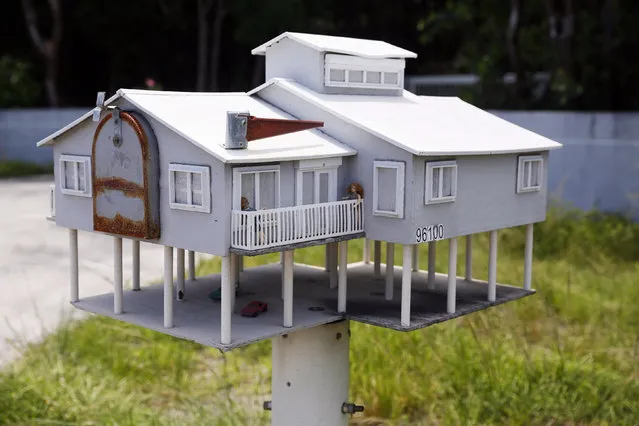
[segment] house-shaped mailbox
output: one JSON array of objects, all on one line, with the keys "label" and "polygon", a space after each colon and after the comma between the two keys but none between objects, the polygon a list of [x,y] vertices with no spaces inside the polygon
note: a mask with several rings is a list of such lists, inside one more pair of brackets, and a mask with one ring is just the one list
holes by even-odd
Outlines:
[{"label": "house-shaped mailbox", "polygon": [[[532,294],[531,275],[533,224],[546,218],[548,152],[561,144],[504,121],[457,98],[419,96],[403,90],[405,61],[417,54],[384,42],[286,32],[251,51],[265,57],[266,83],[246,93],[193,93],[121,89],[79,119],[38,143],[53,146],[55,169],[51,219],[70,230],[71,274],[71,300],[77,307],[225,350],[296,330],[347,319],[408,331]],[[109,233],[114,239],[114,293],[80,299],[79,295],[77,231]],[[515,286],[496,284],[497,230],[516,226],[527,226],[523,283]],[[462,277],[457,275],[457,237],[465,236],[469,248],[472,234],[490,231],[489,281],[474,280],[469,249]],[[139,242],[165,245],[164,283],[139,289]],[[326,268],[293,263],[295,248],[326,245]],[[194,252],[208,253],[222,258],[222,274],[195,277]],[[123,290],[122,240],[128,238],[133,246],[134,273],[131,290]],[[281,263],[243,269],[242,257],[281,251]],[[434,270],[437,241],[450,239],[448,271],[441,275]],[[348,240],[365,238],[365,261],[347,265]],[[240,309],[253,299],[268,303],[268,310],[255,318],[240,316]],[[417,256],[422,246],[428,245],[428,271],[418,270]],[[403,266],[393,266],[394,245],[402,245]],[[386,242],[388,255],[383,265],[380,255],[381,242]],[[219,288],[220,300],[210,298]]]}]

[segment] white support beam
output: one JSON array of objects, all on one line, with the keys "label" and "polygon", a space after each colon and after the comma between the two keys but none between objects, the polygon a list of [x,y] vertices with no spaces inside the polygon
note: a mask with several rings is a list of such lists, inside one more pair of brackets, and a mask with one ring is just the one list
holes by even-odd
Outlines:
[{"label": "white support beam", "polygon": [[234,314],[236,311],[236,296],[238,280],[238,255],[232,253],[230,256],[230,273],[232,290],[231,293],[231,310]]},{"label": "white support beam", "polygon": [[232,287],[231,264],[231,260],[230,256],[223,256],[221,259],[221,308],[220,312],[221,316],[221,343],[227,345],[231,343],[231,325],[232,305],[232,301],[231,297],[234,290]]},{"label": "white support beam", "polygon": [[415,245],[403,245],[402,285],[401,308],[401,325],[405,327],[410,326],[411,300],[412,282],[411,284],[412,272],[412,268],[413,264],[412,259]]},{"label": "white support beam", "polygon": [[163,287],[164,311],[164,328],[173,328],[173,293],[174,289],[173,274],[173,247],[165,246],[164,249],[164,283]]},{"label": "white support beam", "polygon": [[419,246],[418,244],[414,244],[412,249],[412,271],[417,272],[419,271]]},{"label": "white support beam", "polygon": [[386,269],[385,273],[386,277],[385,296],[386,300],[393,300],[394,280],[394,243],[386,242]]},{"label": "white support beam", "polygon": [[331,263],[330,248],[330,244],[325,244],[325,271],[330,273],[331,269],[330,265]]},{"label": "white support beam", "polygon": [[284,284],[283,321],[283,327],[293,327],[293,283],[294,279],[293,274],[293,250],[288,250],[283,252],[283,258],[284,262],[283,266]]},{"label": "white support beam", "polygon": [[378,278],[381,277],[381,241],[375,239],[374,244],[374,277]]},{"label": "white support beam", "polygon": [[524,290],[530,290],[532,287],[532,269],[533,235],[533,224],[529,223],[526,227],[526,245],[524,249]]},{"label": "white support beam", "polygon": [[449,252],[448,275],[448,283],[447,306],[447,313],[454,313],[456,309],[456,286],[457,282],[456,278],[457,260],[457,249],[458,245],[457,238],[453,238],[449,240]]},{"label": "white support beam", "polygon": [[330,258],[329,267],[330,267],[329,274],[329,288],[334,289],[338,287],[338,243],[329,243],[329,254]]},{"label": "white support beam", "polygon": [[428,268],[427,287],[432,290],[435,289],[435,284],[436,262],[436,241],[432,241],[428,243]]},{"label": "white support beam", "polygon": [[371,240],[365,238],[363,244],[363,260],[365,264],[369,264],[370,260]]},{"label": "white support beam", "polygon": [[71,303],[79,301],[79,271],[78,248],[78,234],[77,229],[69,229],[69,239],[70,261],[70,301]]},{"label": "white support beam", "polygon": [[348,241],[341,241],[339,244],[339,268],[338,291],[338,312],[342,313],[346,312],[347,284],[347,271],[348,249]]},{"label": "white support beam", "polygon": [[525,290],[531,290],[532,276],[533,245],[533,224],[527,224],[526,227],[525,254],[524,259],[524,284],[523,286]]},{"label": "white support beam", "polygon": [[131,244],[132,256],[132,291],[140,291],[140,240],[131,240],[132,246]]},{"label": "white support beam", "polygon": [[466,247],[465,270],[465,280],[469,282],[472,281],[472,234],[466,235]]},{"label": "white support beam", "polygon": [[122,251],[122,238],[118,237],[113,237],[114,268],[114,314],[121,314],[123,311],[123,274]]},{"label": "white support beam", "polygon": [[488,301],[492,302],[496,300],[496,281],[497,259],[497,231],[490,231],[489,252],[489,257],[488,280]]},{"label": "white support beam", "polygon": [[190,250],[188,252],[188,266],[189,280],[193,281],[194,280],[196,279],[196,271],[195,252]]},{"label": "white support beam", "polygon": [[177,280],[176,278],[177,283],[176,296],[177,300],[181,301],[184,299],[185,291],[185,249],[177,249]]}]

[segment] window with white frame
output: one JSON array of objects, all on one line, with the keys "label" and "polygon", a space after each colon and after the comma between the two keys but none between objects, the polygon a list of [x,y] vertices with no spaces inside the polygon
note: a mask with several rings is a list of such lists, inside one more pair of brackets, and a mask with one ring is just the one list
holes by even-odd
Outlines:
[{"label": "window with white frame", "polygon": [[90,197],[92,195],[91,184],[91,165],[90,156],[60,155],[60,183],[61,193],[66,194]]},{"label": "window with white frame", "polygon": [[457,166],[456,161],[439,161],[426,163],[425,186],[425,204],[431,204],[449,202],[455,202],[457,190]]},{"label": "window with white frame", "polygon": [[396,161],[374,161],[373,192],[373,214],[377,216],[383,216],[399,218],[403,218],[404,212],[405,163]]},{"label": "window with white frame", "polygon": [[374,88],[401,89],[403,86],[404,60],[396,59],[375,59],[363,58],[345,55],[327,54],[325,58],[325,86],[330,87]]},{"label": "window with white frame", "polygon": [[207,213],[211,213],[210,184],[210,172],[209,167],[171,163],[169,166],[169,181],[170,207],[174,209],[179,209]]},{"label": "window with white frame", "polygon": [[246,202],[245,209],[255,210],[274,209],[280,207],[280,181],[279,166],[258,166],[254,167],[238,167],[233,170],[233,208],[239,211],[242,207],[242,197]]},{"label": "window with white frame", "polygon": [[540,191],[542,184],[543,160],[541,156],[536,155],[534,156],[520,156],[518,162],[517,187],[517,193]]}]

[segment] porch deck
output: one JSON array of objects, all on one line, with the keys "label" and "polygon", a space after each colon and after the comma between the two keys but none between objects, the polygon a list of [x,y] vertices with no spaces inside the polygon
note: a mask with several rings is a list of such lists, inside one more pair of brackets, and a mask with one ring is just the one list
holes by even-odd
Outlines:
[{"label": "porch deck", "polygon": [[[384,300],[385,278],[373,278],[373,265],[360,262],[348,265],[347,315],[337,314],[337,289],[329,289],[329,274],[322,268],[298,264],[294,265],[294,296],[293,328],[282,327],[283,311],[281,296],[281,264],[272,264],[246,269],[241,274],[241,290],[236,299],[236,313],[232,315],[231,344],[223,345],[220,341],[220,303],[208,299],[207,294],[220,286],[220,274],[214,274],[186,282],[186,298],[183,302],[174,301],[174,327],[169,329],[163,328],[163,285],[158,284],[143,288],[139,292],[129,291],[124,292],[123,315],[114,315],[112,293],[82,299],[74,304],[77,308],[148,328],[176,337],[197,342],[204,345],[226,350],[302,329],[346,319],[403,331],[415,330],[527,296],[536,293],[516,287],[498,284],[496,302],[487,302],[487,282],[477,280],[468,283],[463,277],[457,277],[457,310],[453,315],[446,312],[447,275],[436,274],[436,285],[434,290],[428,290],[426,286],[427,277],[425,271],[413,272],[412,281],[411,326],[402,328],[400,321],[400,291],[395,291],[395,300],[389,301]],[[256,318],[246,318],[239,315],[240,309],[251,300],[258,300],[268,303],[268,311]],[[401,288],[401,267],[394,267],[396,289]],[[323,310],[309,309],[318,307]]]},{"label": "porch deck", "polygon": [[340,241],[347,239],[360,238],[364,236],[364,227],[362,211],[362,204],[355,200],[340,201],[256,211],[244,211],[236,210],[232,211],[231,224],[231,251],[238,254],[247,255],[254,255],[286,250],[287,247],[295,248]]}]

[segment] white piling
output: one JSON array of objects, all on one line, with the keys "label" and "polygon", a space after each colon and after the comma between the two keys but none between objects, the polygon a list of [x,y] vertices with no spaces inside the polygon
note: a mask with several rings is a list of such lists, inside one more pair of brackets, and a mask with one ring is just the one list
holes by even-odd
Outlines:
[{"label": "white piling", "polygon": [[457,238],[451,238],[449,241],[449,252],[448,275],[448,283],[447,306],[447,313],[454,313],[456,309],[456,278],[457,256]]},{"label": "white piling", "polygon": [[412,265],[413,245],[403,245],[402,286],[401,309],[401,325],[405,327],[410,326],[411,300],[411,295],[412,285],[411,281],[412,275]]},{"label": "white piling", "polygon": [[385,300],[393,300],[394,280],[394,243],[386,242],[386,275]]},{"label": "white piling", "polygon": [[163,289],[164,309],[164,328],[173,328],[173,292],[174,288],[173,277],[173,247],[165,246],[164,249],[164,285]]},{"label": "white piling", "polygon": [[525,257],[524,258],[524,290],[531,290],[532,276],[533,245],[533,224],[527,224],[526,227]]},{"label": "white piling", "polygon": [[113,237],[114,268],[114,314],[121,314],[123,311],[123,277],[122,254],[122,238],[118,237]]},{"label": "white piling", "polygon": [[495,301],[496,297],[496,281],[497,259],[497,231],[490,231],[489,252],[489,259],[488,282],[488,301]]},{"label": "white piling", "polygon": [[77,302],[79,299],[79,271],[78,248],[78,234],[77,229],[69,229],[69,238],[70,260],[70,302]]}]

